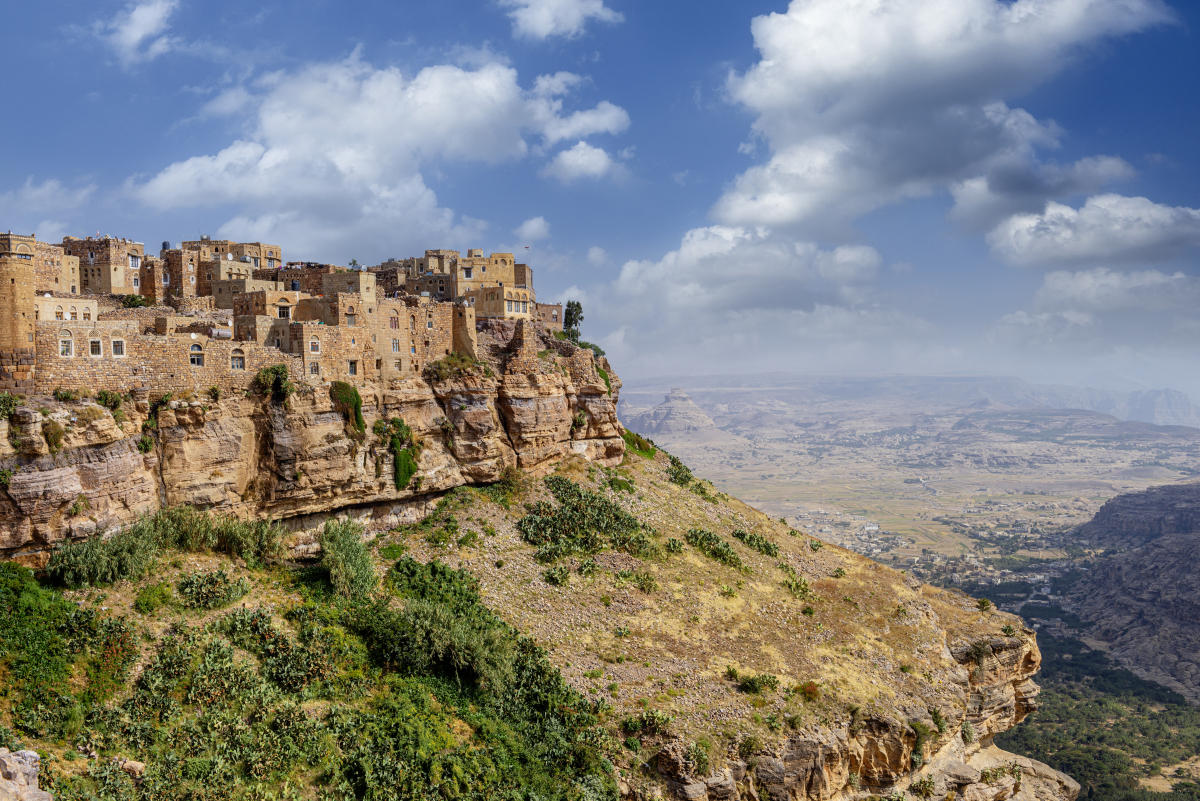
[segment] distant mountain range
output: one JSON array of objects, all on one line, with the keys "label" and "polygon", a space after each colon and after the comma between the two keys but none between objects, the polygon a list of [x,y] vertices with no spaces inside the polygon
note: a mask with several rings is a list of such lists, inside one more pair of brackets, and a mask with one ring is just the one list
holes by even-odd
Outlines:
[{"label": "distant mountain range", "polygon": [[641,414],[660,403],[672,389],[683,389],[702,410],[710,411],[718,405],[747,400],[773,399],[789,405],[843,406],[867,402],[915,411],[935,411],[965,407],[981,403],[1021,408],[1081,409],[1109,414],[1120,419],[1166,425],[1200,426],[1200,408],[1184,393],[1171,389],[1124,392],[1059,385],[1034,384],[1015,377],[961,376],[896,376],[870,377],[801,375],[781,373],[699,376],[683,376],[627,381],[622,389],[622,401],[632,414]]}]

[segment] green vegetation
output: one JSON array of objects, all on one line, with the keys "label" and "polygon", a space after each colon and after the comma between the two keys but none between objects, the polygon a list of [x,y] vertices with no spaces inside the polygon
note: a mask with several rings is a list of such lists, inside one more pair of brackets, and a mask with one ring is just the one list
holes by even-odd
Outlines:
[{"label": "green vegetation", "polygon": [[55,389],[53,392],[53,396],[57,401],[65,403],[77,401],[78,395],[73,391],[67,390],[60,387]]},{"label": "green vegetation", "polygon": [[62,444],[65,437],[65,430],[63,426],[57,422],[52,420],[48,420],[42,423],[42,430],[43,436],[51,453],[56,454],[61,450]]},{"label": "green vegetation", "polygon": [[584,489],[563,476],[552,475],[544,478],[544,484],[558,502],[558,508],[544,501],[526,506],[530,512],[517,522],[517,530],[527,543],[538,546],[536,558],[543,563],[551,563],[570,554],[591,555],[608,548],[639,556],[658,556],[662,547],[644,531],[636,518],[600,494]]},{"label": "green vegetation", "polygon": [[187,506],[179,506],[143,517],[111,538],[92,537],[81,541],[60,543],[51,556],[45,573],[51,581],[73,588],[109,584],[121,580],[140,578],[150,570],[162,550],[170,548],[189,551],[215,551],[242,558],[250,565],[257,565],[279,552],[283,530],[271,521],[242,521],[235,518],[210,515]]},{"label": "green vegetation", "polygon": [[[612,387],[610,378],[607,372],[603,368],[597,367],[597,370],[607,389],[607,393],[610,397],[612,394]],[[596,354],[599,355],[604,355],[602,351]],[[591,347],[595,347],[588,345]]]},{"label": "green vegetation", "polygon": [[756,532],[747,532],[740,529],[736,529],[731,532],[732,536],[739,540],[748,546],[765,555],[772,557],[777,557],[779,552],[778,546]]},{"label": "green vegetation", "polygon": [[245,596],[250,588],[245,578],[233,581],[223,568],[212,572],[188,574],[179,582],[178,589],[184,606],[193,609],[210,610],[223,607]]},{"label": "green vegetation", "polygon": [[423,374],[426,379],[432,381],[443,381],[453,378],[459,378],[470,375],[483,374],[490,377],[492,373],[490,367],[479,361],[473,359],[467,355],[456,351],[439,360],[429,363],[424,369]]},{"label": "green vegetation", "polygon": [[[402,418],[395,417],[388,421],[381,419],[376,421],[372,431],[378,436],[388,442],[388,450],[393,454],[394,472],[394,482],[397,490],[405,490],[418,470],[418,463],[422,447],[417,441],[410,427],[405,424]],[[361,417],[361,399],[359,405],[359,417]]]},{"label": "green vegetation", "polygon": [[256,375],[255,382],[261,394],[270,394],[275,402],[282,402],[296,391],[296,387],[289,377],[289,371],[286,363],[262,368]]},{"label": "green vegetation", "polygon": [[1022,724],[996,737],[997,746],[1042,761],[1074,777],[1085,787],[1080,797],[1102,801],[1194,801],[1200,797],[1200,786],[1188,781],[1177,782],[1173,793],[1151,793],[1138,789],[1137,778],[1151,775],[1200,753],[1200,710],[1188,704],[1183,697],[1115,665],[1104,653],[1088,649],[1078,640],[1042,634],[1037,638],[1044,659],[1038,681],[1042,688],[1038,711]]},{"label": "green vegetation", "polygon": [[23,397],[7,392],[0,392],[0,419],[8,419],[14,414]]},{"label": "green vegetation", "polygon": [[[402,558],[389,572],[385,594],[345,596],[334,589],[334,570],[277,568],[269,575],[299,589],[306,600],[273,613],[261,608],[237,609],[202,629],[175,622],[154,644],[143,671],[132,682],[129,674],[138,654],[133,629],[120,617],[102,617],[98,607],[80,607],[38,584],[30,570],[0,563],[0,663],[6,685],[0,711],[31,748],[91,748],[101,756],[70,776],[55,759],[43,760],[43,786],[62,801],[140,801],[220,799],[543,799],[547,801],[616,801],[614,769],[602,754],[620,747],[598,726],[601,707],[571,690],[537,645],[508,626],[481,603],[476,582],[465,572]],[[146,762],[147,772],[137,785],[110,760],[116,754]],[[650,712],[635,727],[650,734],[665,727],[670,719]],[[159,609],[170,596],[165,584],[138,594]],[[16,746],[16,734],[4,728],[0,744]]]},{"label": "green vegetation", "polygon": [[629,430],[625,430],[622,435],[628,449],[640,456],[647,459],[654,459],[657,449],[653,442]]},{"label": "green vegetation", "polygon": [[744,692],[752,694],[760,694],[766,691],[774,691],[778,689],[779,683],[778,677],[770,674],[757,674],[757,675],[745,677],[740,680],[739,685],[740,689]]},{"label": "green vegetation", "polygon": [[139,590],[134,602],[134,609],[144,615],[152,615],[159,609],[171,603],[171,588],[167,582],[148,585]]},{"label": "green vegetation", "polygon": [[121,304],[123,308],[140,308],[147,307],[149,304],[145,297],[137,294],[127,294],[122,296]]},{"label": "green vegetation", "polygon": [[318,539],[322,549],[322,566],[328,571],[330,581],[337,593],[345,598],[364,598],[372,592],[378,583],[369,551],[362,539],[363,527],[351,521],[326,521]]},{"label": "green vegetation", "polygon": [[142,433],[137,442],[137,449],[142,453],[147,453],[153,449],[155,442],[152,436],[147,433]]},{"label": "green vegetation", "polygon": [[672,455],[669,456],[670,464],[666,471],[669,480],[677,485],[687,487],[693,480],[693,475],[690,469],[686,467],[681,460]]},{"label": "green vegetation", "polygon": [[362,413],[362,399],[356,387],[344,382],[336,381],[331,383],[330,397],[335,406],[347,416],[348,420],[360,434],[365,432],[366,428]]},{"label": "green vegetation", "polygon": [[701,529],[690,529],[686,535],[686,542],[710,558],[729,566],[740,569],[744,567],[740,558],[729,543],[711,532]]}]

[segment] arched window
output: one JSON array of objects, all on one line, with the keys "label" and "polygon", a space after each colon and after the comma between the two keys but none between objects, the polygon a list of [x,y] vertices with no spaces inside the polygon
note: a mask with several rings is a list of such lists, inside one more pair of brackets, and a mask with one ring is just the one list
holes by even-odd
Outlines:
[{"label": "arched window", "polygon": [[83,308],[83,321],[91,321],[91,312],[90,308]]},{"label": "arched window", "polygon": [[65,357],[73,357],[74,353],[72,333],[64,329],[59,333],[60,356]]},{"label": "arched window", "polygon": [[244,352],[240,349],[234,349],[231,354],[231,370],[245,370],[245,361]]},{"label": "arched window", "polygon": [[200,367],[204,366],[204,357],[202,347],[198,344],[194,344],[190,346],[189,357],[190,364],[193,366]]},{"label": "arched window", "polygon": [[355,310],[353,306],[349,306],[347,309],[346,318],[346,322],[347,326],[356,326],[356,317]]},{"label": "arched window", "polygon": [[310,340],[310,353],[319,354],[321,350],[320,342],[318,338],[315,337]]},{"label": "arched window", "polygon": [[392,310],[390,313],[389,323],[391,329],[395,330],[399,330],[399,315],[397,310]]},{"label": "arched window", "polygon": [[277,310],[278,318],[281,319],[290,319],[290,306],[285,301],[281,301],[278,306]]},{"label": "arched window", "polygon": [[60,321],[64,319],[63,307],[59,306],[56,306],[55,313],[55,319]]},{"label": "arched window", "polygon": [[410,331],[411,331],[415,332],[415,315],[410,315]]},{"label": "arched window", "polygon": [[76,307],[70,307],[69,319],[73,321],[78,320],[78,316],[77,312]]}]

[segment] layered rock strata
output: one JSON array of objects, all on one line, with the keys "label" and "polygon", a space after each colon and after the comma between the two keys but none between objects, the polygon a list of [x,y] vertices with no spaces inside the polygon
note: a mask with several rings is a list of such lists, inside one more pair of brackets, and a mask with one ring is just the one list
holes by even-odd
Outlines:
[{"label": "layered rock strata", "polygon": [[[44,564],[54,544],[66,538],[83,537],[124,526],[141,514],[181,503],[245,518],[272,517],[297,530],[311,529],[332,513],[350,514],[381,528],[417,519],[431,500],[455,486],[496,481],[507,465],[540,476],[572,453],[608,467],[620,463],[625,449],[615,411],[622,382],[605,358],[528,326],[479,332],[481,364],[465,370],[432,371],[384,386],[359,385],[366,432],[358,432],[330,395],[329,386],[303,386],[282,404],[263,396],[178,398],[152,411],[153,398],[138,397],[123,406],[124,422],[93,402],[59,404],[50,399],[31,399],[0,427],[0,469],[12,471],[0,492],[0,554],[33,565]],[[402,417],[421,443],[417,474],[405,489],[395,487],[389,444],[371,432],[376,420]],[[153,425],[153,447],[139,446],[144,422]]]},{"label": "layered rock strata", "polygon": [[957,665],[950,680],[960,707],[943,711],[942,732],[927,713],[907,722],[889,716],[873,716],[842,727],[825,727],[787,738],[781,745],[752,754],[732,755],[727,764],[706,775],[699,775],[681,739],[667,744],[651,762],[673,797],[697,801],[823,801],[870,798],[880,793],[905,793],[927,798],[957,798],[966,801],[1074,801],[1081,787],[1073,779],[1041,763],[1002,751],[992,743],[995,735],[1014,726],[1036,709],[1037,686],[1032,680],[1042,661],[1032,630],[1023,630],[1019,636],[995,638],[986,643],[986,656],[979,657],[978,646],[963,644],[947,651]]}]

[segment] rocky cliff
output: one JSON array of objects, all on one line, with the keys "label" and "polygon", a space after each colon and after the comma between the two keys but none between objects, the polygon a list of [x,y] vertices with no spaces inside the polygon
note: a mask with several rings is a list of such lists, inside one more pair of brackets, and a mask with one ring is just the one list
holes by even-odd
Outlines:
[{"label": "rocky cliff", "polygon": [[1169,687],[1197,704],[1200,700],[1200,483],[1156,488],[1113,498],[1078,532],[1097,546],[1130,549],[1102,559],[1085,579],[1073,586],[1071,596],[1080,616],[1093,624],[1086,636],[1088,643],[1109,651],[1117,661],[1139,675]]},{"label": "rocky cliff", "polygon": [[[180,503],[248,518],[273,516],[297,530],[313,528],[329,513],[350,508],[384,526],[418,517],[430,499],[455,486],[497,481],[506,465],[542,475],[570,453],[607,466],[619,463],[625,449],[615,411],[622,382],[606,359],[541,332],[518,330],[510,323],[479,332],[479,363],[432,370],[386,387],[360,385],[365,432],[356,431],[346,410],[332,400],[329,386],[303,386],[282,404],[262,395],[173,398],[163,405],[155,398],[134,396],[117,415],[89,400],[59,402],[52,398],[30,399],[0,426],[0,468],[8,483],[0,489],[0,553],[32,565],[43,565],[56,541],[120,527],[144,513]],[[396,487],[389,443],[371,432],[376,420],[402,417],[421,443],[417,474],[403,490]],[[143,441],[140,432],[148,426],[153,436]]]}]

